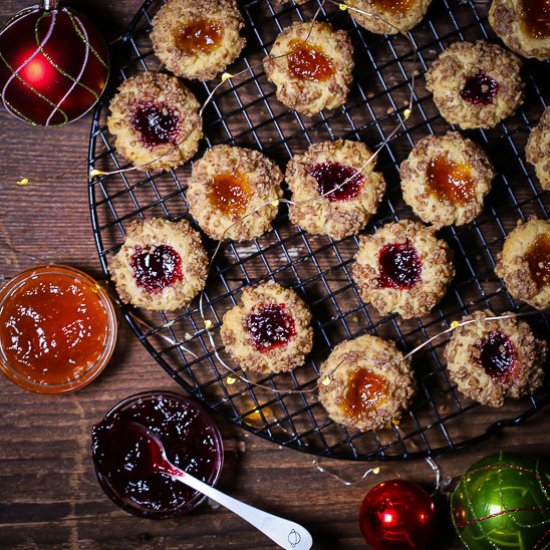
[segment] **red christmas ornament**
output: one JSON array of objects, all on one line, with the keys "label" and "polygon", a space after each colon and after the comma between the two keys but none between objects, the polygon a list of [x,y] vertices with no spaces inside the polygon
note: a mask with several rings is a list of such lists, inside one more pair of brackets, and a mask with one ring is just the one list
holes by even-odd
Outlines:
[{"label": "red christmas ornament", "polygon": [[4,107],[15,116],[31,124],[44,126],[66,124],[85,114],[98,100],[106,85],[109,71],[107,46],[99,32],[87,18],[65,7],[59,8],[56,0],[42,0],[42,5],[25,9],[15,15],[0,31],[0,94]]},{"label": "red christmas ornament", "polygon": [[373,550],[423,550],[433,537],[435,529],[435,506],[430,496],[419,486],[411,482],[403,480],[390,480],[379,484],[370,490],[363,500],[360,510],[360,527],[364,537]]}]

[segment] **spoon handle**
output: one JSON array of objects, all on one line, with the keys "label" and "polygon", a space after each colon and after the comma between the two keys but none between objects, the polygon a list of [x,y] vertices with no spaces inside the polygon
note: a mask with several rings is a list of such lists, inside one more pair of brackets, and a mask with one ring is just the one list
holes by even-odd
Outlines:
[{"label": "spoon handle", "polygon": [[179,470],[170,472],[171,476],[205,495],[233,512],[248,522],[262,532],[281,547],[287,550],[309,550],[312,546],[313,540],[310,534],[305,528],[298,524],[268,513],[246,504],[227,495],[185,472]]}]

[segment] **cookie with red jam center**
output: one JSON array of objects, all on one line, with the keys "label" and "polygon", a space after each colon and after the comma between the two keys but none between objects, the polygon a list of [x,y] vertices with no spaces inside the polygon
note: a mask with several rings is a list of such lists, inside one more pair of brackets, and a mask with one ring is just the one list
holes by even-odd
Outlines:
[{"label": "cookie with red jam center", "polygon": [[115,136],[115,145],[118,151],[135,166],[145,171],[160,171],[174,168],[190,160],[198,150],[199,142],[203,135],[201,118],[198,113],[200,106],[192,92],[178,79],[162,73],[146,72],[137,76],[129,78],[120,85],[117,93],[110,102],[110,115],[107,120],[109,132]]},{"label": "cookie with red jam center", "polygon": [[434,102],[445,120],[450,124],[457,124],[461,129],[484,128],[491,128],[514,113],[524,100],[524,84],[520,76],[521,60],[517,55],[495,44],[480,40],[474,43],[468,42],[454,42],[435,60],[426,74],[427,89],[432,92]]},{"label": "cookie with red jam center", "polygon": [[450,250],[446,242],[435,237],[435,230],[416,222],[404,220],[383,226],[372,235],[361,236],[359,247],[352,270],[353,277],[361,297],[365,302],[373,305],[381,314],[398,313],[404,318],[419,317],[428,313],[443,297],[455,273]]},{"label": "cookie with red jam center", "polygon": [[242,295],[242,306],[237,306],[224,314],[221,336],[227,351],[242,369],[264,374],[292,371],[303,364],[312,347],[313,331],[310,325],[312,316],[306,305],[296,292],[271,281],[244,288]]},{"label": "cookie with red jam center", "polygon": [[203,289],[207,275],[208,259],[199,235],[186,220],[174,222],[158,218],[154,218],[143,221],[132,222],[127,228],[125,241],[117,253],[109,262],[109,270],[121,300],[126,303],[152,310],[173,310],[188,305],[195,296]]},{"label": "cookie with red jam center", "polygon": [[461,322],[470,322],[455,329],[450,340],[445,349],[450,379],[458,386],[459,391],[467,397],[489,406],[498,407],[503,406],[505,398],[518,398],[532,394],[542,383],[544,375],[543,366],[546,358],[547,348],[546,342],[535,338],[528,324],[516,317],[487,320],[486,318],[496,316],[489,310],[483,310],[463,318]]},{"label": "cookie with red jam center", "polygon": [[372,153],[364,143],[347,140],[336,140],[313,144],[305,153],[294,155],[287,166],[285,178],[291,192],[293,202],[289,206],[289,219],[309,233],[326,234],[337,239],[358,233],[369,221],[376,212],[386,188],[386,184],[382,174],[374,170],[375,164],[371,159]]}]

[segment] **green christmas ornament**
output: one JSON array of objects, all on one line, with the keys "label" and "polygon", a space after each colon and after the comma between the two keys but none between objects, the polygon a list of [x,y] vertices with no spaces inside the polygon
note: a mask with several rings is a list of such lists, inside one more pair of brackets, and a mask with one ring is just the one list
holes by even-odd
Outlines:
[{"label": "green christmas ornament", "polygon": [[515,453],[500,452],[487,457],[473,464],[464,475],[452,496],[451,503],[451,515],[454,526],[464,546],[470,550],[550,550],[550,465],[539,459]]}]

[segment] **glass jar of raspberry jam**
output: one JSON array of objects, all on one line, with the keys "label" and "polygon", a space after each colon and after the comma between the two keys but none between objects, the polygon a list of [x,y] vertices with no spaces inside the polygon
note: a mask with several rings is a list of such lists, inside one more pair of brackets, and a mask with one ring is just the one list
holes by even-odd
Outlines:
[{"label": "glass jar of raspberry jam", "polygon": [[0,368],[10,380],[24,389],[40,393],[63,393],[80,389],[96,378],[106,366],[115,348],[117,333],[116,312],[106,290],[87,274],[77,269],[62,265],[46,265],[24,271],[7,282],[0,290]]},{"label": "glass jar of raspberry jam", "polygon": [[182,395],[168,391],[147,391],[129,397],[121,401],[105,415],[104,419],[92,428],[92,455],[96,476],[105,493],[122,509],[137,516],[152,519],[167,519],[182,515],[192,510],[205,500],[206,496],[163,473],[151,473],[150,465],[142,463],[150,458],[150,453],[144,451],[143,446],[147,444],[129,427],[134,423],[142,424],[161,441],[170,462],[188,473],[210,485],[215,485],[222,471],[224,459],[223,441],[219,430],[206,411],[194,400]]}]

